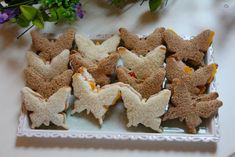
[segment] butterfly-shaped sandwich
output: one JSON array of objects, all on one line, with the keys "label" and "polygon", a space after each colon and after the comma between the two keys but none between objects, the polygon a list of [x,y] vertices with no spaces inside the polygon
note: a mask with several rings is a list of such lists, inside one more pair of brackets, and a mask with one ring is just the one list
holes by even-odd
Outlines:
[{"label": "butterfly-shaped sandwich", "polygon": [[90,73],[88,73],[86,68],[82,67],[80,69],[80,73],[76,73],[73,77],[73,81],[72,85],[74,89],[74,94],[77,99],[74,104],[74,109],[73,107],[72,114],[73,114],[77,112],[79,113],[85,110],[86,110],[88,115],[91,111],[95,118],[99,120],[99,124],[102,125],[104,116],[110,106],[115,104],[116,102],[120,97],[120,89],[118,85],[114,84],[106,85],[101,88],[97,86],[93,78]]},{"label": "butterfly-shaped sandwich", "polygon": [[89,59],[93,61],[99,61],[105,58],[106,57],[108,57],[110,53],[115,52],[120,42],[120,38],[118,35],[114,35],[100,44],[100,43],[95,44],[94,42],[86,37],[79,34],[77,34],[75,35],[75,39],[78,49],[78,50],[82,55],[84,57]]},{"label": "butterfly-shaped sandwich", "polygon": [[56,76],[60,74],[66,70],[68,69],[69,58],[70,52],[69,50],[63,50],[60,54],[53,58],[50,62],[48,61],[46,61],[41,58],[35,53],[31,51],[29,51],[26,55],[28,63],[28,66],[32,68],[40,74],[43,78],[47,79],[51,79]]},{"label": "butterfly-shaped sandwich", "polygon": [[171,101],[172,105],[169,107],[168,112],[164,115],[163,120],[164,121],[171,119],[179,119],[180,121],[184,121],[188,129],[189,134],[190,133],[196,133],[196,127],[197,127],[201,124],[202,120],[201,118],[208,118],[216,114],[218,110],[218,108],[222,106],[222,102],[221,101],[217,99],[218,95],[218,93],[214,92],[197,96],[191,96],[191,94],[188,90],[186,84],[185,86],[184,80],[181,80],[177,78],[173,80]]},{"label": "butterfly-shaped sandwich", "polygon": [[149,98],[150,96],[155,94],[159,92],[162,88],[163,82],[165,78],[165,75],[166,73],[164,68],[160,68],[153,72],[150,76],[143,80],[141,79],[136,78],[134,74],[133,76],[133,72],[124,67],[117,67],[117,71],[116,69],[118,80],[121,82],[131,85],[134,89],[140,93],[143,98]]},{"label": "butterfly-shaped sandwich", "polygon": [[59,89],[65,86],[69,86],[71,82],[72,78],[73,71],[71,70],[67,70],[58,75],[51,79],[46,79],[34,69],[29,67],[30,68],[25,69],[24,73],[25,75],[26,86],[30,88],[35,91],[41,95],[45,98],[47,98],[51,96],[53,94]]},{"label": "butterfly-shaped sandwich", "polygon": [[32,128],[37,128],[44,124],[45,126],[49,126],[50,122],[58,126],[68,129],[68,127],[66,124],[66,116],[64,112],[67,109],[68,105],[68,100],[71,92],[71,88],[69,87],[65,87],[61,88],[47,99],[44,98],[39,94],[33,91],[29,88],[25,86],[22,90],[23,103],[24,107],[28,112],[29,110],[29,116],[32,124],[31,125]]},{"label": "butterfly-shaped sandwich", "polygon": [[166,47],[162,45],[160,46],[159,46],[150,51],[146,56],[139,56],[136,54],[123,47],[119,47],[118,50],[119,53],[121,58],[122,58],[124,66],[135,73],[137,78],[140,79],[145,79],[148,77],[163,65],[165,57],[166,49]]},{"label": "butterfly-shaped sandwich", "polygon": [[44,59],[44,60],[49,61],[66,49],[70,50],[72,47],[74,39],[75,33],[75,29],[71,29],[73,28],[69,29],[64,34],[60,36],[55,40],[51,40],[51,41],[44,37],[38,32],[36,31],[32,31],[31,33],[33,49],[36,50],[34,51],[40,54],[38,55]]},{"label": "butterfly-shaped sandwich", "polygon": [[214,34],[214,32],[210,30],[206,30],[202,32],[191,40],[185,40],[179,36],[173,31],[169,29],[166,29],[164,33],[164,39],[166,43],[167,47],[167,48],[170,52],[174,53],[173,56],[174,57],[178,60],[182,60],[183,61],[188,62],[193,65],[196,66],[204,65],[204,60],[203,60],[205,55],[213,40]]},{"label": "butterfly-shaped sandwich", "polygon": [[207,65],[196,70],[188,66],[184,63],[182,61],[178,61],[173,58],[174,57],[168,57],[166,61],[166,76],[169,82],[171,82],[174,80],[172,79],[178,78],[184,80],[185,84],[187,87],[189,92],[194,95],[197,94],[204,93],[208,84],[210,84],[214,77],[217,69],[217,64],[213,64]]},{"label": "butterfly-shaped sandwich", "polygon": [[70,64],[74,72],[79,72],[80,68],[83,67],[87,68],[87,70],[92,76],[95,80],[95,81],[98,85],[103,86],[110,83],[111,80],[110,79],[111,75],[115,72],[116,66],[116,64],[119,58],[119,54],[117,53],[113,53],[111,54],[107,57],[99,61],[92,61],[86,58],[82,57],[82,56],[78,51],[70,56]]},{"label": "butterfly-shaped sandwich", "polygon": [[126,29],[124,28],[120,28],[119,30],[121,39],[123,40],[125,47],[131,50],[132,50],[139,55],[146,55],[146,54],[164,43],[163,40],[163,33],[165,30],[166,29],[162,27],[160,28],[156,28],[153,33],[152,33],[148,36],[147,37],[139,38],[137,35],[130,32]]},{"label": "butterfly-shaped sandwich", "polygon": [[160,116],[161,116],[165,113],[166,107],[167,106],[170,99],[171,93],[171,91],[166,89],[163,90],[158,93],[151,96],[147,99],[142,98],[140,94],[130,86],[122,86],[121,89],[121,93],[124,105],[127,111],[126,110],[128,121],[127,127],[133,126],[137,127],[139,123],[154,130],[158,132],[162,132],[162,129],[160,128],[161,120]]}]

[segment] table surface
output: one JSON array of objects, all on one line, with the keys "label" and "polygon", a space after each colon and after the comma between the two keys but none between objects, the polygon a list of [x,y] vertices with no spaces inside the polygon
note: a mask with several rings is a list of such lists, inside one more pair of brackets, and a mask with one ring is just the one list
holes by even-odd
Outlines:
[{"label": "table surface", "polygon": [[[148,8],[147,3],[140,7],[138,3],[129,6],[121,10],[110,7],[99,0],[88,1],[84,8],[86,12],[85,18],[81,20],[73,26],[77,28],[78,33],[87,34],[96,34],[117,33],[118,27],[125,27],[139,34],[148,34],[157,27],[162,26],[174,29],[177,32],[182,35],[195,35],[201,31],[208,28],[214,30],[216,34],[214,42],[215,56],[216,61],[219,65],[217,76],[217,84],[220,97],[223,101],[225,105],[219,110],[220,118],[221,141],[216,144],[188,143],[150,142],[151,143],[141,142],[120,141],[90,140],[69,140],[25,139],[16,137],[16,132],[20,110],[21,97],[19,92],[24,85],[22,78],[22,71],[26,65],[25,60],[25,54],[29,48],[31,43],[29,34],[27,34],[17,41],[16,36],[22,31],[13,25],[8,25],[0,26],[0,95],[1,101],[0,105],[3,113],[0,116],[1,131],[0,132],[0,157],[9,157],[22,156],[27,157],[32,156],[43,157],[56,156],[60,157],[69,155],[72,156],[111,156],[128,156],[132,155],[139,156],[162,156],[166,157],[171,156],[179,157],[189,156],[193,157],[196,156],[207,157],[212,156],[225,157],[235,153],[235,126],[231,120],[235,119],[235,109],[233,88],[235,87],[233,83],[235,79],[235,55],[233,47],[235,44],[235,1],[231,0],[207,0],[203,1],[193,0],[190,1],[186,0],[169,0],[167,7],[159,13],[152,14],[148,12]],[[46,29],[42,32],[48,32],[59,33],[65,30],[65,26],[47,24]]]}]

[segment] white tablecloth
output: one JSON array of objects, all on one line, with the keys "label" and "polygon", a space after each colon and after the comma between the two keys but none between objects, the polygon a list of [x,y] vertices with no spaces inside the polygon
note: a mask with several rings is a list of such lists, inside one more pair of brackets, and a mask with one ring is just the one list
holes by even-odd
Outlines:
[{"label": "white tablecloth", "polygon": [[[184,143],[169,143],[164,142],[152,143],[120,141],[114,141],[114,142],[102,140],[97,141],[75,140],[58,140],[36,139],[29,140],[16,138],[16,132],[20,110],[21,100],[19,91],[23,87],[24,83],[22,79],[22,71],[25,65],[25,53],[29,48],[31,41],[28,33],[18,41],[15,37],[23,30],[11,25],[0,26],[0,93],[1,107],[0,122],[1,126],[0,133],[0,157],[11,157],[22,156],[26,157],[35,156],[39,157],[70,156],[97,156],[106,157],[115,156],[121,157],[133,155],[142,157],[147,155],[152,156],[162,156],[166,157],[170,156],[179,157],[189,156],[193,157],[196,156],[207,157],[212,156],[225,157],[235,152],[235,127],[234,123],[235,117],[235,93],[233,88],[235,88],[234,82],[235,78],[235,54],[233,46],[235,46],[235,1],[231,0],[206,0],[202,1],[196,0],[170,0],[166,9],[160,14],[149,14],[146,2],[143,7],[136,4],[129,7],[123,11],[103,5],[99,0],[88,1],[84,8],[86,12],[85,18],[78,22],[76,26],[79,33],[90,34],[96,34],[117,33],[118,27],[125,27],[139,34],[149,34],[155,27],[162,26],[174,29],[177,32],[182,35],[195,35],[201,31],[208,28],[214,30],[216,33],[214,44],[216,61],[219,65],[219,69],[217,75],[218,92],[220,93],[220,97],[223,101],[224,105],[220,110],[220,121],[221,139],[218,144]],[[66,29],[60,26],[47,25],[45,32],[49,31],[55,33],[63,32]]]}]

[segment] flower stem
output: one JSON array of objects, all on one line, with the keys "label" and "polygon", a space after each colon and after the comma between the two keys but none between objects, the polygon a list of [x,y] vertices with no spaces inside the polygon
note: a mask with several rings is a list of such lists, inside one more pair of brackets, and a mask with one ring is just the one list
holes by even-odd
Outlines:
[{"label": "flower stem", "polygon": [[30,0],[28,1],[19,3],[7,6],[8,7],[4,7],[4,9],[16,7],[21,5],[28,4],[33,4],[37,2],[34,0]]},{"label": "flower stem", "polygon": [[32,25],[28,28],[18,36],[17,35],[17,39],[18,39],[22,36],[32,28],[35,26],[33,25]]},{"label": "flower stem", "polygon": [[140,4],[140,6],[143,5],[144,2],[148,0],[142,0]]}]

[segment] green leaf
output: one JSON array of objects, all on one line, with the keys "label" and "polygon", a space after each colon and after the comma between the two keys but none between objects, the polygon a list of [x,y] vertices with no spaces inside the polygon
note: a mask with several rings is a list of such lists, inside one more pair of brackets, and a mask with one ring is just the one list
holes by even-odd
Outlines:
[{"label": "green leaf", "polygon": [[118,5],[123,1],[121,0],[112,0],[112,4],[117,5]]},{"label": "green leaf", "polygon": [[37,13],[37,9],[31,6],[26,5],[22,5],[21,4],[20,9],[23,15],[28,21],[32,21],[35,17]]},{"label": "green leaf", "polygon": [[44,27],[44,21],[42,16],[40,12],[38,12],[36,16],[33,20],[32,23],[37,27],[40,29],[43,29]]},{"label": "green leaf", "polygon": [[51,21],[57,21],[58,17],[57,16],[56,10],[53,8],[49,10],[50,12],[50,16],[49,21],[53,22]]},{"label": "green leaf", "polygon": [[10,22],[15,23],[16,23],[16,18],[12,18],[11,17]]},{"label": "green leaf", "polygon": [[44,21],[49,21],[50,17],[48,15],[44,10],[40,10],[42,17]]},{"label": "green leaf", "polygon": [[149,7],[151,12],[153,12],[159,8],[161,6],[162,0],[149,0]]},{"label": "green leaf", "polygon": [[21,16],[20,14],[16,20],[16,22],[19,26],[24,27],[25,27],[29,26],[30,22],[31,21],[27,20],[21,13]]},{"label": "green leaf", "polygon": [[62,7],[60,7],[56,9],[56,12],[58,17],[58,21],[60,21],[64,19],[64,14],[66,10]]}]

